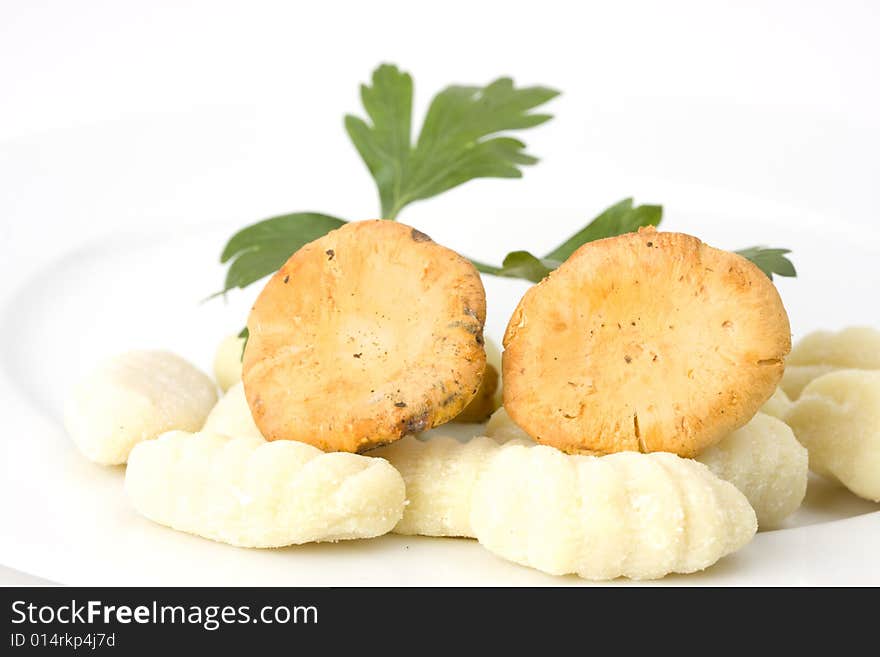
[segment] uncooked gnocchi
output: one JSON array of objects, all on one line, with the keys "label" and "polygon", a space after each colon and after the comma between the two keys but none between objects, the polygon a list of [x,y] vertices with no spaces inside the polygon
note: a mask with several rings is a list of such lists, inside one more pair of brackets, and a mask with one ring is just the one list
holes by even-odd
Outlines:
[{"label": "uncooked gnocchi", "polygon": [[783,421],[792,403],[790,399],[783,389],[780,386],[762,407],[760,412],[774,417]]},{"label": "uncooked gnocchi", "polygon": [[125,479],[126,492],[135,509],[150,520],[182,531],[238,546],[267,548],[312,542],[375,537],[387,533],[401,518],[405,502],[405,485],[399,473],[385,460],[346,453],[324,453],[311,445],[290,441],[267,442],[255,437],[234,438],[216,433],[190,433],[175,431],[136,446],[130,456]]},{"label": "uncooked gnocchi", "polygon": [[213,365],[215,378],[220,389],[225,392],[242,379],[242,354],[246,339],[236,336],[228,336],[221,341],[216,352]]},{"label": "uncooked gnocchi", "polygon": [[405,478],[409,503],[395,533],[473,537],[504,558],[554,574],[577,573],[592,580],[619,577],[647,578],[703,569],[748,541],[756,527],[755,515],[747,501],[733,486],[716,478],[701,464],[669,454],[621,453],[604,457],[567,455],[555,449],[516,439],[501,445],[486,437],[478,437],[465,444],[444,436],[423,442],[410,437],[370,453],[387,458]]},{"label": "uncooked gnocchi", "polygon": [[786,360],[786,366],[781,385],[789,397],[793,400],[797,399],[806,385],[815,378],[839,369],[851,369],[874,370],[880,369],[880,331],[866,327],[849,327],[838,332],[818,331],[808,334],[797,343]]},{"label": "uncooked gnocchi", "polygon": [[800,395],[803,389],[813,380],[823,375],[839,369],[835,366],[826,364],[812,365],[795,365],[787,364],[779,385],[791,400],[796,400]]},{"label": "uncooked gnocchi", "polygon": [[130,351],[109,360],[75,387],[65,407],[64,420],[65,427],[75,443],[85,456],[96,463],[112,465],[125,463],[133,446],[142,441],[152,439],[169,430],[197,431],[201,427],[217,399],[216,386],[211,379],[181,357],[167,351]]},{"label": "uncooked gnocchi", "polygon": [[810,468],[819,474],[837,480],[858,496],[874,501],[880,501],[880,371],[842,370],[823,375],[811,382],[793,405],[786,418],[798,439],[809,451]]},{"label": "uncooked gnocchi", "polygon": [[808,476],[808,461],[807,450],[800,444],[789,426],[779,419],[759,412],[749,423],[727,436],[719,443],[705,450],[697,456],[697,460],[707,465],[712,472],[722,479],[731,483],[744,494],[755,511],[759,526],[763,529],[774,528],[800,507],[806,492]]},{"label": "uncooked gnocchi", "polygon": [[469,521],[473,489],[490,456],[499,449],[499,443],[487,437],[476,437],[463,444],[452,437],[440,436],[424,441],[408,436],[387,446],[373,450],[369,454],[387,459],[402,475],[406,484],[408,503],[401,520],[393,531],[400,534],[433,536],[474,537]]},{"label": "uncooked gnocchi", "polygon": [[667,453],[622,452],[601,457],[565,454],[547,446],[528,447],[511,443],[501,447],[488,464],[475,487],[470,522],[475,535],[484,547],[506,559],[555,575],[576,574],[590,580],[605,580],[623,576],[635,579],[654,579],[673,572],[686,573],[702,570],[749,542],[757,529],[755,514],[745,497],[732,485],[714,476],[703,464]]},{"label": "uncooked gnocchi", "polygon": [[786,361],[787,364],[798,365],[810,365],[825,364],[848,369],[880,369],[880,331],[869,327],[849,327],[838,332],[818,331],[808,334],[796,343]]},{"label": "uncooked gnocchi", "polygon": [[226,393],[216,404],[209,414],[202,430],[217,433],[238,437],[248,436],[252,437],[263,438],[253,419],[244,391],[243,385],[240,381],[231,387]]},{"label": "uncooked gnocchi", "polygon": [[[808,475],[807,453],[784,422],[769,415],[770,411],[784,417],[790,403],[782,390],[778,390],[762,409],[769,414],[759,413],[746,425],[730,434],[715,445],[701,452],[695,459],[707,465],[717,476],[735,485],[746,497],[755,510],[761,529],[774,528],[800,507],[805,494]],[[526,433],[514,423],[504,409],[500,408],[491,418],[486,428],[487,436],[500,443],[515,440],[532,442]]]}]

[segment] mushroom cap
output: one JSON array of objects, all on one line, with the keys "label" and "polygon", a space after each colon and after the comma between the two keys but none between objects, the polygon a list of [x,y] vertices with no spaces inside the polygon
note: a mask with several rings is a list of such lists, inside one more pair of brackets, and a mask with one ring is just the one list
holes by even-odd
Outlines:
[{"label": "mushroom cap", "polygon": [[491,363],[487,363],[481,384],[476,394],[469,404],[453,420],[458,423],[479,423],[486,422],[499,406],[496,402],[496,395],[499,385],[499,373]]},{"label": "mushroom cap", "polygon": [[524,295],[506,328],[503,359],[504,405],[512,419],[536,440],[569,452],[667,451],[690,457],[746,423],[773,393],[783,373],[783,359],[791,348],[789,321],[775,286],[755,265],[739,255],[709,247],[696,238],[685,234],[657,232],[653,228],[584,244],[564,264]]},{"label": "mushroom cap", "polygon": [[326,451],[362,451],[452,420],[471,401],[480,385],[486,361],[483,340],[485,294],[479,274],[469,261],[409,226],[383,219],[348,224],[302,247],[273,275],[259,296],[248,319],[249,338],[243,361],[243,378],[246,396],[257,426],[268,440],[286,439],[310,443]]}]

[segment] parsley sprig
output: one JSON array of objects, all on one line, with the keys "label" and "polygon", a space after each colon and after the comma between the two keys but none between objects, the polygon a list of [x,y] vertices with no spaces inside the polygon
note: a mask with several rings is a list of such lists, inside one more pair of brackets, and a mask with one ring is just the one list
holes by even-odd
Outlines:
[{"label": "parsley sprig", "polygon": [[559,92],[545,87],[516,88],[511,78],[499,78],[485,87],[465,86],[449,86],[433,98],[415,144],[411,143],[413,91],[413,82],[410,75],[391,65],[382,65],[373,72],[372,85],[361,85],[361,100],[371,123],[353,115],[345,116],[345,129],[378,185],[382,217],[393,220],[410,203],[432,197],[476,178],[517,178],[522,176],[521,166],[535,164],[538,159],[524,152],[525,144],[503,133],[535,127],[551,119],[551,114],[529,113],[536,107],[556,97]]},{"label": "parsley sprig", "polygon": [[[511,78],[500,78],[483,87],[454,85],[441,90],[432,100],[417,137],[413,142],[412,115],[414,88],[412,77],[393,65],[383,64],[373,72],[370,84],[361,85],[361,99],[367,119],[352,115],[345,116],[345,129],[375,181],[383,217],[393,221],[406,206],[438,195],[477,178],[522,178],[522,168],[539,162],[512,133],[547,123],[553,115],[534,111],[560,94],[548,87],[516,87]],[[347,222],[342,219],[318,212],[298,212],[265,219],[235,233],[221,253],[221,263],[229,265],[221,295],[234,288],[243,288],[275,272],[297,249]],[[499,266],[473,261],[482,273],[539,282],[586,242],[631,232],[648,225],[658,226],[663,218],[661,205],[635,205],[630,197],[611,206],[552,251],[539,257],[524,249],[508,253]],[[797,275],[785,248],[753,247],[736,252],[752,261],[770,277]]]},{"label": "parsley sprig", "polygon": [[498,276],[521,278],[537,283],[559,266],[578,248],[586,242],[636,231],[642,226],[658,226],[662,218],[662,206],[654,205],[646,205],[634,206],[633,198],[627,198],[608,208],[583,228],[543,257],[538,257],[525,250],[511,252],[504,258],[501,268],[477,262],[474,263],[481,272]]},{"label": "parsley sprig", "polygon": [[763,271],[772,280],[774,274],[785,277],[793,277],[797,276],[795,267],[791,261],[787,256],[792,251],[782,248],[771,248],[760,246],[756,246],[736,251],[735,252],[751,261]]}]

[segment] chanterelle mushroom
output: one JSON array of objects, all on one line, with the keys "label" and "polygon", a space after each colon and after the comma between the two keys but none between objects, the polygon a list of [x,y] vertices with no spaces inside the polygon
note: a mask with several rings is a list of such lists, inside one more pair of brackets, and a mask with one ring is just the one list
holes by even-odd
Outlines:
[{"label": "chanterelle mushroom", "polygon": [[536,440],[569,452],[668,451],[691,457],[747,422],[774,391],[783,373],[783,359],[791,348],[789,321],[775,286],[755,265],[738,255],[712,248],[690,235],[646,230],[589,243],[578,249],[560,268],[525,294],[506,328],[503,360],[504,406],[514,421]]},{"label": "chanterelle mushroom", "polygon": [[389,220],[353,222],[308,244],[295,253],[270,280],[258,298],[248,319],[249,339],[243,362],[243,380],[247,400],[260,431],[269,440],[288,439],[310,443],[326,451],[358,452],[449,421],[465,407],[479,389],[486,362],[483,340],[485,293],[478,273],[470,262],[411,227]]}]

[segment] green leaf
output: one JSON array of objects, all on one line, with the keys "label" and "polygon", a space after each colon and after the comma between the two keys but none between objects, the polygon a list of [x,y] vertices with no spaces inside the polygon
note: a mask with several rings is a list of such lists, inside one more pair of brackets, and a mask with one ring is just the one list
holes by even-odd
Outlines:
[{"label": "green leaf", "polygon": [[386,210],[393,205],[400,192],[411,148],[411,119],[413,92],[413,82],[410,75],[402,72],[392,65],[381,65],[372,74],[372,86],[361,85],[361,101],[373,126],[352,115],[345,116],[345,127],[351,139],[378,185],[383,216],[387,216]]},{"label": "green leaf", "polygon": [[662,219],[662,206],[656,205],[643,205],[633,207],[633,198],[627,198],[609,207],[585,227],[548,254],[546,257],[563,262],[578,248],[585,243],[636,231],[642,227],[649,226],[658,226]]},{"label": "green leaf", "polygon": [[522,142],[501,133],[533,127],[548,121],[553,116],[529,112],[558,95],[557,91],[542,87],[516,88],[510,78],[501,78],[484,87],[468,86],[450,86],[435,96],[430,105],[415,145],[411,144],[413,89],[412,77],[392,65],[382,65],[374,71],[371,84],[361,86],[361,98],[370,123],[351,115],[345,117],[346,130],[377,184],[383,218],[394,219],[403,207],[415,201],[429,198],[476,178],[516,178],[522,176],[521,167],[536,163],[537,159],[524,152],[525,146]]},{"label": "green leaf", "polygon": [[735,253],[739,254],[752,262],[757,266],[772,280],[774,274],[785,277],[797,277],[796,269],[790,259],[785,256],[791,252],[791,250],[782,248],[769,248],[761,246],[756,246],[736,251]]},{"label": "green leaf", "polygon": [[541,259],[526,251],[516,251],[506,254],[500,272],[495,275],[509,277],[520,278],[534,282],[539,282],[560,265],[560,262],[547,259]]},{"label": "green leaf", "polygon": [[301,212],[269,218],[242,229],[231,238],[225,247],[220,258],[221,263],[230,263],[222,293],[234,288],[243,288],[278,270],[291,255],[304,245],[345,224],[344,220],[318,213],[308,212]]},{"label": "green leaf", "polygon": [[659,225],[662,219],[662,206],[656,205],[633,206],[633,198],[627,198],[608,208],[587,225],[541,259],[527,251],[515,251],[507,254],[501,267],[496,267],[482,263],[473,262],[479,271],[496,276],[520,278],[534,282],[539,282],[569,257],[578,248],[585,243],[636,231],[641,227]]}]

